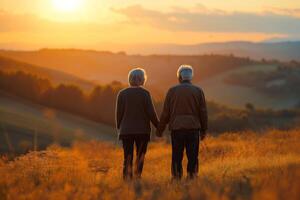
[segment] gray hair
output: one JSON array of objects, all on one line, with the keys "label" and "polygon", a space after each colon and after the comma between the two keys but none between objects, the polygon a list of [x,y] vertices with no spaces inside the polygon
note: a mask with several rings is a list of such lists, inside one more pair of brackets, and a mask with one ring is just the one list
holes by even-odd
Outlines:
[{"label": "gray hair", "polygon": [[193,77],[193,67],[189,65],[181,65],[178,70],[177,72],[177,76],[179,79],[180,77],[182,81],[191,81]]},{"label": "gray hair", "polygon": [[145,70],[141,68],[135,68],[131,70],[130,71],[128,75],[128,81],[130,86],[140,86],[144,85],[147,79],[147,76]]}]

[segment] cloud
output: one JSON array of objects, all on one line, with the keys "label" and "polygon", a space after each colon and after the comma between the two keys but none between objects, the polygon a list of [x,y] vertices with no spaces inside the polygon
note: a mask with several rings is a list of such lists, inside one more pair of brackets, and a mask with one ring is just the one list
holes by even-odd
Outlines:
[{"label": "cloud", "polygon": [[300,17],[300,8],[287,8],[271,7],[267,7],[265,8],[266,12],[270,12],[275,13],[282,15],[287,15],[291,16]]},{"label": "cloud", "polygon": [[266,12],[264,13],[254,13],[236,12],[230,13],[220,10],[214,10],[210,11],[204,8],[193,10],[175,9],[170,12],[162,12],[154,10],[146,9],[139,5],[135,5],[127,7],[113,10],[115,12],[126,16],[130,23],[147,24],[158,28],[176,31],[212,32],[226,32],[255,33],[280,34],[295,35],[300,33],[300,18],[296,16],[285,13]]},{"label": "cloud", "polygon": [[42,32],[46,33],[57,32],[66,32],[70,33],[75,32],[84,32],[88,31],[93,32],[100,32],[108,28],[114,28],[108,25],[91,23],[75,22],[59,22],[47,20],[31,14],[14,14],[3,11],[0,10],[0,33],[3,32],[36,32],[40,33]]},{"label": "cloud", "polygon": [[126,25],[141,25],[154,27],[166,31],[206,32],[223,33],[253,33],[276,34],[291,36],[300,35],[300,17],[296,16],[300,9],[287,9],[269,8],[265,13],[252,13],[236,12],[230,13],[220,10],[211,10],[200,4],[190,9],[174,7],[170,12],[162,12],[145,8],[139,5],[136,5],[118,9],[111,9],[116,13],[120,14],[126,17],[126,22],[121,24],[117,22],[110,24],[104,24],[77,22],[60,22],[50,21],[31,14],[15,14],[6,12],[0,10],[0,32],[49,32],[53,31],[70,32],[83,32],[87,31],[92,32],[107,32],[108,29],[114,31],[117,27],[122,26],[127,29]]}]

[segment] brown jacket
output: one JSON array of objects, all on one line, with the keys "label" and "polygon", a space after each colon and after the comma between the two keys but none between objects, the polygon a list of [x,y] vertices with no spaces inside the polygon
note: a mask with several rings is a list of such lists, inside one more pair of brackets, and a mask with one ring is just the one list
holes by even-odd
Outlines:
[{"label": "brown jacket", "polygon": [[206,103],[204,94],[201,88],[198,87],[189,82],[183,82],[169,89],[168,93],[167,93],[162,114],[161,113],[160,124],[158,130],[159,134],[163,132],[167,124],[169,124],[169,130],[173,130],[198,129],[205,132],[207,130],[207,126],[208,120]]},{"label": "brown jacket", "polygon": [[117,98],[116,117],[116,126],[120,131],[120,135],[144,134],[150,134],[151,131],[150,120],[156,128],[158,125],[158,118],[154,108],[150,94],[147,90],[142,87],[130,87],[120,91]]}]

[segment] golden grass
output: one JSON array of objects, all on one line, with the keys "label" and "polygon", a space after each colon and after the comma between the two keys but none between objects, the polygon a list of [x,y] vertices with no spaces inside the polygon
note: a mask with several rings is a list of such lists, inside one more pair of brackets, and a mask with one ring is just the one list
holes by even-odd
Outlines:
[{"label": "golden grass", "polygon": [[54,146],[45,151],[37,152],[32,152],[17,158],[13,161],[7,161],[3,158],[0,162],[0,199],[94,199],[231,199],[300,199],[300,131],[280,131],[272,130],[260,136],[252,132],[236,133],[227,133],[216,138],[210,137],[200,144],[200,169],[199,178],[193,181],[170,182],[170,162],[171,156],[170,145],[162,141],[151,144],[148,149],[142,181],[123,182],[121,177],[123,153],[121,148],[99,142],[83,142],[74,144],[72,148],[68,149]]}]

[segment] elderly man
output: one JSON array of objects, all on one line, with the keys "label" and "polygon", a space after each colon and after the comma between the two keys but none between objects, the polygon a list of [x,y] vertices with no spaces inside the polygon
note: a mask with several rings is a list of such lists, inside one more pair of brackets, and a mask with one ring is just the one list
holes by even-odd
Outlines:
[{"label": "elderly man", "polygon": [[199,136],[202,141],[206,134],[208,117],[207,116],[207,111],[205,99],[202,89],[196,86],[191,83],[193,76],[193,68],[188,65],[181,65],[177,72],[177,76],[179,80],[179,84],[169,89],[165,101],[163,111],[161,115],[160,122],[157,132],[157,136],[161,136],[167,124],[169,124],[169,130],[171,131],[172,149],[172,164],[171,168],[173,179],[182,179],[182,162],[184,150],[185,148],[188,161],[187,170],[188,178],[193,178],[197,176],[198,168]]}]

